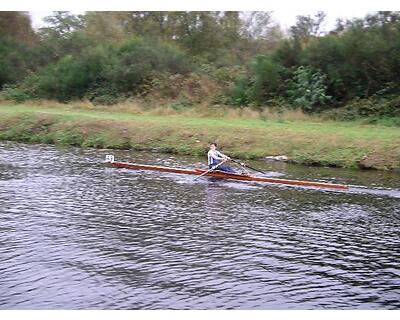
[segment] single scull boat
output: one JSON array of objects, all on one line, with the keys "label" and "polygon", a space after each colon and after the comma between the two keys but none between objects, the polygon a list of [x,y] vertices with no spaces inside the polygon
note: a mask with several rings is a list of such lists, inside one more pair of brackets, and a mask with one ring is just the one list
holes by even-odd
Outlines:
[{"label": "single scull boat", "polygon": [[[345,185],[328,183],[320,182],[312,182],[308,181],[294,180],[271,178],[264,177],[251,175],[245,175],[232,173],[228,173],[216,170],[208,172],[205,176],[213,177],[217,178],[234,180],[247,181],[252,181],[272,183],[276,183],[286,185],[306,186],[315,187],[329,188],[342,189],[347,189],[350,187]],[[208,170],[200,169],[184,169],[160,166],[147,165],[123,162],[119,162],[115,161],[113,156],[106,156],[106,162],[111,164],[112,167],[119,168],[123,168],[139,170],[147,170],[172,173],[192,175],[200,175],[204,174]]]}]

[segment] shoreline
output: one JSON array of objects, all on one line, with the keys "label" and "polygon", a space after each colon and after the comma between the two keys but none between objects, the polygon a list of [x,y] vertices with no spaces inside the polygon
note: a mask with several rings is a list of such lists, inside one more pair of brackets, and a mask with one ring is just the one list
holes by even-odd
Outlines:
[{"label": "shoreline", "polygon": [[363,126],[348,122],[287,121],[237,118],[233,119],[189,116],[185,115],[155,115],[132,113],[125,111],[96,111],[72,108],[67,106],[48,107],[0,104],[0,140],[6,140],[31,143],[43,143],[59,145],[113,149],[126,149],[201,156],[207,152],[209,143],[215,141],[223,151],[236,158],[264,160],[269,156],[286,155],[289,163],[312,166],[335,167],[358,169],[363,165],[366,169],[387,170],[400,170],[400,134],[398,128],[375,126]]}]

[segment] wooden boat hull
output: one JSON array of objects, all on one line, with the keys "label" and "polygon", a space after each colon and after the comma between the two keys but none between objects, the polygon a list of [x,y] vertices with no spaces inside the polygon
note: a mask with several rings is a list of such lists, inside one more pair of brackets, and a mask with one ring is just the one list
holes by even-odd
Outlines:
[{"label": "wooden boat hull", "polygon": [[[343,189],[348,189],[349,186],[339,184],[335,184],[319,182],[312,182],[308,181],[294,180],[271,178],[249,175],[250,176],[238,174],[228,173],[220,171],[211,171],[204,176],[208,176],[217,178],[234,180],[247,181],[253,181],[271,183],[276,183],[286,185],[290,185],[305,186],[326,188]],[[123,168],[141,170],[149,170],[153,171],[174,173],[181,174],[196,175],[200,175],[206,172],[206,170],[200,169],[185,169],[175,168],[160,166],[155,166],[113,161],[109,163],[116,168]]]}]

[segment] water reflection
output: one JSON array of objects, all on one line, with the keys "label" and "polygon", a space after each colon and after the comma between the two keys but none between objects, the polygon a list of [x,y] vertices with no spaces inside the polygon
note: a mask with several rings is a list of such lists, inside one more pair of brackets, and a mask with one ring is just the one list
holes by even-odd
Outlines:
[{"label": "water reflection", "polygon": [[211,214],[219,205],[219,203],[225,199],[227,195],[227,191],[225,187],[218,183],[221,182],[217,179],[209,178],[205,178],[208,180],[206,184],[205,190],[205,194],[204,205],[206,210]]}]

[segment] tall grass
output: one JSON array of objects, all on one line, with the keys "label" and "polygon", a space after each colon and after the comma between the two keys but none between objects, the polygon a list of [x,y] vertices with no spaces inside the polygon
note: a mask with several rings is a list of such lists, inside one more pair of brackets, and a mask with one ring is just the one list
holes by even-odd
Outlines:
[{"label": "tall grass", "polygon": [[[208,104],[199,104],[182,109],[177,109],[167,105],[149,105],[139,100],[129,100],[108,106],[102,105],[93,105],[89,100],[79,100],[70,102],[67,104],[61,103],[57,101],[40,99],[42,100],[27,100],[23,105],[35,108],[64,109],[94,111],[111,112],[121,112],[134,114],[160,116],[178,116],[191,117],[214,118],[237,119],[254,119],[278,121],[315,121],[319,122],[324,121],[329,122],[329,120],[324,120],[318,116],[306,114],[301,109],[291,110],[288,109],[281,111],[268,107],[255,109],[249,108],[239,108],[227,106],[211,106]],[[3,100],[2,104],[7,104]]]}]

